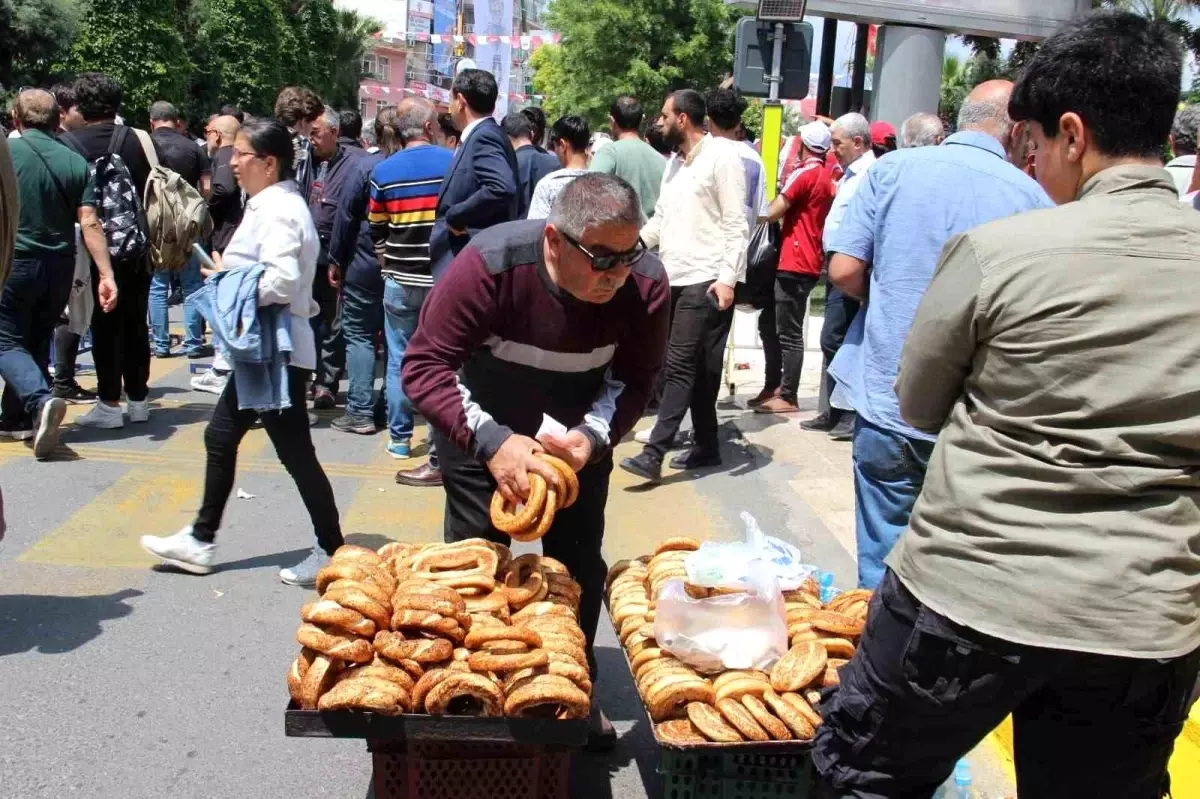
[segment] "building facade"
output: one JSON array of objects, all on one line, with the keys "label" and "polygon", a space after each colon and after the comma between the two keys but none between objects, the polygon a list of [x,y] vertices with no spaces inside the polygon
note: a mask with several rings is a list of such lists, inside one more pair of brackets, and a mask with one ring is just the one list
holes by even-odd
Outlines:
[{"label": "building facade", "polygon": [[448,106],[455,68],[462,59],[470,59],[477,67],[494,73],[502,90],[496,114],[501,116],[510,106],[521,107],[538,101],[532,91],[529,57],[538,47],[559,41],[558,34],[544,30],[541,23],[547,0],[334,0],[337,7],[350,8],[380,21],[384,29],[374,50],[364,58],[362,79],[359,91],[359,109],[365,120],[373,120],[378,111],[408,96],[425,96],[441,108]]}]

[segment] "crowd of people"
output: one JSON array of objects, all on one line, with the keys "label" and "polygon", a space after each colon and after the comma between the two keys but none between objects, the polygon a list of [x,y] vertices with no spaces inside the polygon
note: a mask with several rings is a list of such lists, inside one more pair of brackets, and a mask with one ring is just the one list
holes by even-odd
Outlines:
[{"label": "crowd of people", "polygon": [[[1010,713],[1015,718],[1021,796],[1157,796],[1200,669],[1199,355],[1187,269],[1197,267],[1197,108],[1177,109],[1183,55],[1174,33],[1129,13],[1097,13],[1070,23],[1044,43],[1019,79],[976,86],[949,133],[932,108],[894,127],[856,113],[809,122],[784,142],[778,175],[770,175],[742,120],[747,101],[733,88],[671,91],[654,114],[632,95],[614,98],[605,135],[574,114],[551,122],[534,106],[494,119],[498,89],[491,73],[466,68],[455,79],[447,114],[418,97],[380,111],[365,139],[357,112],[333,110],[306,88],[283,88],[270,120],[223,107],[194,142],[169,101],[150,107],[151,134],[119,124],[121,86],[101,73],[16,96],[10,147],[20,208],[11,273],[0,300],[0,374],[5,379],[0,435],[32,439],[37,458],[52,457],[67,402],[97,402],[77,424],[110,429],[148,420],[149,359],[176,355],[167,324],[167,300],[177,279],[183,292],[185,334],[179,354],[214,361],[192,386],[220,397],[207,427],[205,496],[193,525],[141,544],[159,559],[194,573],[209,573],[243,435],[260,420],[300,491],[317,535],[312,553],[280,578],[307,587],[343,540],[334,496],[311,442],[312,409],[334,409],[345,378],[345,410],[331,425],[346,434],[378,434],[395,458],[410,458],[416,413],[431,424],[428,462],[395,474],[399,484],[445,490],[445,539],[506,538],[489,521],[493,491],[514,505],[529,495],[531,474],[560,487],[561,477],[538,453],[559,456],[579,473],[579,501],[557,515],[543,544],[582,584],[581,624],[592,648],[606,572],[601,550],[614,449],[649,407],[658,418],[619,467],[655,484],[672,449],[671,468],[690,470],[721,464],[716,403],[735,304],[754,305],[767,361],[763,390],[747,404],[760,414],[797,414],[809,295],[825,280],[820,413],[799,427],[852,443],[859,586],[878,590],[862,646],[824,702],[813,760],[836,796],[928,796],[959,757]],[[177,267],[153,267],[138,201],[163,166],[204,199],[210,222],[196,233],[204,247]],[[90,325],[98,388],[94,395],[73,381],[78,334]],[[764,266],[755,241],[778,224],[778,250]],[[382,391],[373,392],[380,339],[386,365]],[[748,273],[766,269],[769,278],[750,293]]]}]

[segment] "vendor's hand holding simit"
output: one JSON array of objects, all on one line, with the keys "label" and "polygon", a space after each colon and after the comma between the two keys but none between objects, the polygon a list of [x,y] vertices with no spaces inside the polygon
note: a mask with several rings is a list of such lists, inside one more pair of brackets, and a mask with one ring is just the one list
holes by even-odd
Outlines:
[{"label": "vendor's hand holding simit", "polygon": [[559,491],[563,491],[562,479],[553,466],[536,456],[546,449],[536,440],[522,435],[514,434],[507,438],[495,454],[486,464],[497,484],[497,490],[508,501],[516,505],[529,496],[530,488],[528,474],[535,473],[540,475]]},{"label": "vendor's hand holding simit", "polygon": [[590,461],[592,454],[592,442],[586,435],[578,430],[572,430],[564,434],[549,432],[543,433],[538,439],[539,443],[544,447],[546,452],[567,462],[575,472],[581,471]]}]

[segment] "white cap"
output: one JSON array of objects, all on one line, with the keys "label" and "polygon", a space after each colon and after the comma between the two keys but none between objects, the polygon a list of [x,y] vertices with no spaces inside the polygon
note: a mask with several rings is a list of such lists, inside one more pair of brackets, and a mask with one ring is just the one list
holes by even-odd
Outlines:
[{"label": "white cap", "polygon": [[799,134],[805,147],[812,151],[824,153],[828,151],[832,144],[832,137],[829,129],[823,122],[815,121],[806,124],[800,128]]}]

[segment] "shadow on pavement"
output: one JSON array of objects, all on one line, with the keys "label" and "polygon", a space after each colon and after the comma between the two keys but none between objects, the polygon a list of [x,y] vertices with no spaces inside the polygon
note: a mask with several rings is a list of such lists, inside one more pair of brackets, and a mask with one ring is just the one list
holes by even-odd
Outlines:
[{"label": "shadow on pavement", "polygon": [[[688,482],[710,475],[723,474],[734,477],[741,477],[759,470],[771,462],[774,452],[771,448],[751,443],[745,439],[739,425],[731,421],[723,423],[718,432],[723,463],[713,467],[684,470],[664,476],[659,483],[644,483],[627,487],[624,490],[631,493],[645,493],[651,491],[657,486]],[[666,459],[664,468],[670,468],[670,460],[683,452],[673,450]]]},{"label": "shadow on pavement", "polygon": [[44,595],[0,595],[0,656],[15,654],[33,650],[45,654],[60,654],[72,651],[92,640],[102,632],[102,622],[131,615],[134,608],[125,601],[143,595],[141,590],[125,589],[112,594],[75,597]]},{"label": "shadow on pavement", "polygon": [[[281,568],[287,566],[293,566],[300,562],[312,549],[306,548],[268,554],[217,564],[214,573],[257,569],[267,567]],[[178,571],[159,565],[164,570]]]},{"label": "shadow on pavement", "polygon": [[167,408],[151,406],[149,421],[143,424],[126,423],[122,428],[112,430],[82,427],[73,423],[64,425],[62,436],[70,444],[88,444],[136,439],[143,439],[155,442],[167,441],[182,427],[207,421],[212,416],[213,406],[208,404],[189,404],[181,406]]}]

